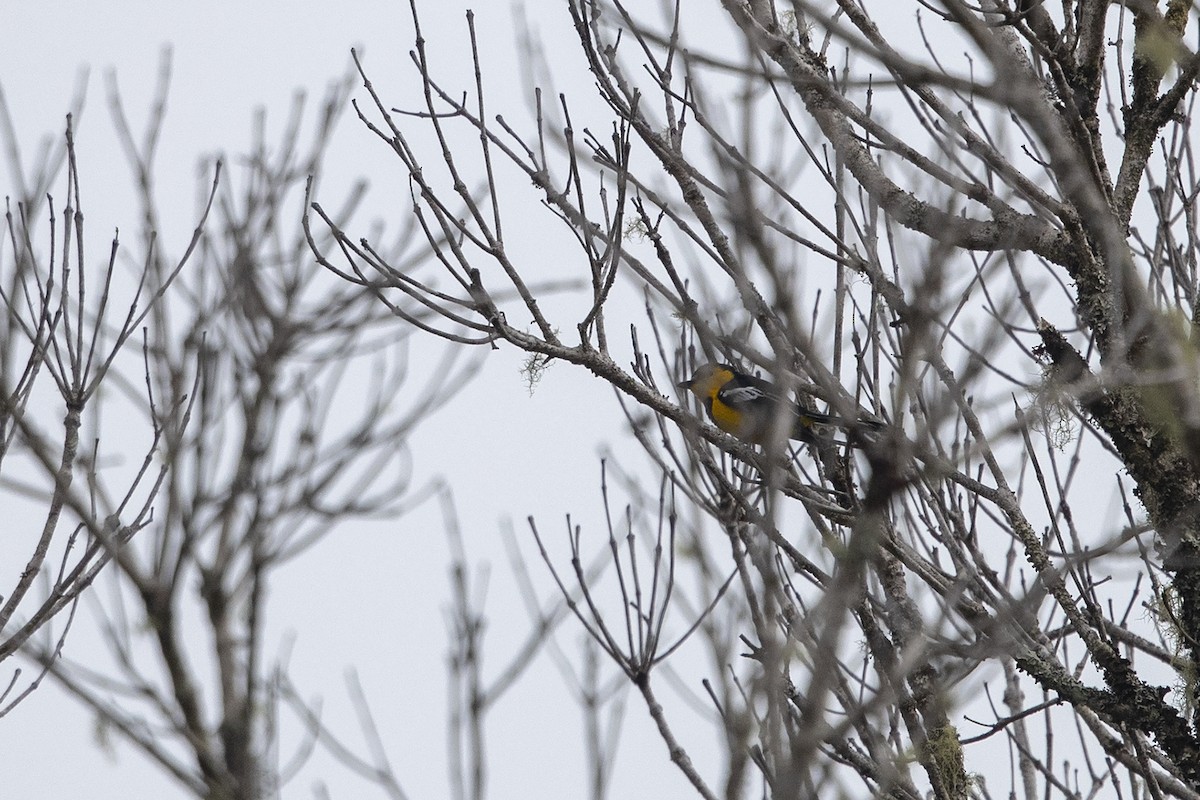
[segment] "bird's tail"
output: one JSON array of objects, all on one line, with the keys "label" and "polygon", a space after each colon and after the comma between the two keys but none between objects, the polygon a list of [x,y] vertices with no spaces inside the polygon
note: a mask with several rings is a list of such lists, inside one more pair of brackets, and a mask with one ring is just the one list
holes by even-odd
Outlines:
[{"label": "bird's tail", "polygon": [[852,420],[841,416],[810,411],[800,408],[798,413],[791,438],[803,441],[813,441],[831,429],[836,429],[848,433],[850,444],[858,444],[886,427],[884,423],[877,420],[862,418]]}]

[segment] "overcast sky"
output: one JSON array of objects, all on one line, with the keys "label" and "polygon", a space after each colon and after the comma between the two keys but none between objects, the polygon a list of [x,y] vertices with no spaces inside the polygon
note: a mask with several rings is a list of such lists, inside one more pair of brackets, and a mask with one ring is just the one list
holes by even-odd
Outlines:
[{"label": "overcast sky", "polygon": [[[195,222],[196,161],[217,152],[235,154],[247,148],[256,109],[266,109],[269,131],[279,132],[298,90],[311,94],[313,105],[350,66],[350,47],[359,47],[374,84],[390,105],[415,104],[418,89],[408,54],[414,38],[407,2],[217,2],[185,4],[120,0],[105,4],[76,2],[9,3],[0,30],[0,84],[24,154],[31,158],[44,138],[61,136],[65,116],[86,74],[86,104],[76,128],[91,260],[103,260],[113,229],[136,230],[138,219],[129,171],[120,155],[106,103],[108,73],[114,75],[136,130],[140,130],[152,99],[164,47],[171,47],[172,81],[158,171],[166,249],[179,253]],[[446,796],[444,669],[448,550],[436,504],[403,518],[339,532],[278,574],[271,595],[268,660],[288,650],[293,680],[307,696],[322,698],[329,723],[360,743],[343,681],[348,668],[358,670],[404,788],[415,798]],[[516,645],[504,621],[526,615],[509,574],[501,532],[510,521],[546,601],[554,595],[523,521],[535,515],[542,530],[559,536],[567,513],[599,542],[604,533],[597,452],[610,445],[640,466],[612,391],[580,369],[551,368],[532,394],[521,379],[522,354],[504,347],[475,354],[481,359],[474,382],[417,431],[411,446],[417,482],[443,477],[452,487],[471,557],[489,563],[490,664],[500,667]],[[174,797],[183,793],[128,747],[100,750],[93,720],[48,684],[0,723],[0,794],[6,797]],[[493,797],[571,797],[582,792],[578,715],[552,662],[545,658],[497,709],[490,723]],[[373,185],[356,233],[366,233],[372,219],[393,227],[412,211],[403,166],[349,114],[339,126],[320,198],[335,208],[343,191],[365,176]],[[521,82],[513,9],[506,0],[474,0],[490,109],[527,131],[531,90]],[[679,797],[692,795],[636,701],[629,709],[618,777],[612,797]],[[449,87],[467,91],[472,83],[463,0],[423,3],[422,21],[435,69]],[[530,0],[525,7],[554,65],[555,89],[590,101],[593,95],[562,0]],[[545,213],[510,229],[512,245],[542,277],[560,278],[581,264],[567,232]],[[319,758],[284,794],[307,797],[315,780],[328,780],[336,797],[354,797],[362,785]],[[95,640],[82,622],[67,647],[69,657],[84,661]],[[580,652],[578,626],[566,626],[558,641],[570,659]],[[414,352],[414,372],[433,368],[435,348],[421,345]],[[511,189],[536,207],[536,196],[525,180]],[[697,756],[708,743],[695,737],[684,742]],[[720,13],[715,3],[697,3],[705,13]]]},{"label": "overcast sky", "polygon": [[[65,115],[81,85],[86,85],[86,105],[75,125],[91,260],[103,260],[114,227],[133,232],[138,222],[129,173],[116,145],[106,99],[109,72],[115,77],[136,131],[147,115],[165,46],[171,47],[172,81],[157,174],[167,248],[179,253],[194,222],[196,163],[204,155],[246,149],[256,108],[266,108],[269,131],[280,130],[297,90],[318,98],[350,65],[350,47],[360,47],[375,84],[392,99],[414,91],[409,58],[414,36],[406,2],[217,2],[193,4],[122,1],[111,3],[56,2],[8,4],[0,31],[0,82],[24,157],[31,160],[45,137],[61,137]],[[323,698],[329,721],[359,742],[342,679],[350,666],[359,671],[404,785],[413,797],[439,797],[446,792],[443,683],[447,552],[435,506],[402,520],[338,534],[280,574],[272,594],[271,659],[291,639],[293,678],[307,695]],[[420,430],[412,445],[419,480],[444,474],[455,490],[469,549],[494,564],[489,590],[494,614],[524,614],[502,560],[501,521],[515,518],[520,540],[529,545],[524,516],[532,514],[557,533],[567,511],[601,536],[597,447],[621,437],[623,422],[609,391],[578,370],[551,370],[532,396],[521,383],[519,354],[504,350],[486,353],[475,384]],[[170,797],[182,792],[131,749],[119,744],[107,755],[98,746],[94,720],[48,684],[0,723],[0,784],[4,797]],[[535,769],[539,786],[521,796],[567,797],[581,790],[577,719],[570,704],[549,702],[545,686],[561,683],[548,662],[496,712],[492,751],[494,797],[518,790]],[[366,175],[374,188],[361,222],[410,212],[401,167],[353,118],[345,118],[326,168],[325,196],[334,207],[339,191]],[[507,2],[475,3],[493,108],[519,121],[529,102],[518,81],[513,13]],[[465,2],[425,3],[423,25],[441,74],[467,86]],[[639,792],[665,797],[688,792],[639,710],[630,717],[632,751],[621,758],[638,758],[637,741],[653,767],[639,772]],[[560,2],[528,3],[543,32],[552,51],[570,52],[570,25]],[[326,779],[342,798],[362,787],[339,768],[318,760],[285,794],[308,797],[314,780]],[[85,662],[96,641],[82,622],[67,645],[68,656]],[[531,230],[541,241],[549,266],[554,267],[556,235]],[[583,77],[577,59],[555,73],[566,85]],[[493,624],[496,664],[513,648]],[[579,635],[571,628],[561,643],[577,654]],[[429,350],[417,350],[417,369],[429,364]],[[561,443],[560,447],[530,447],[533,441]]]}]

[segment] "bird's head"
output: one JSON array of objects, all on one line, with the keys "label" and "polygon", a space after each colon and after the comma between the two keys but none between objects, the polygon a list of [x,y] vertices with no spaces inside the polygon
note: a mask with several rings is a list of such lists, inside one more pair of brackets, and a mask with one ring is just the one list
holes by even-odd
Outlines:
[{"label": "bird's head", "polygon": [[711,397],[735,375],[731,366],[720,364],[706,364],[698,367],[690,379],[679,384],[679,388],[687,389],[700,399]]}]

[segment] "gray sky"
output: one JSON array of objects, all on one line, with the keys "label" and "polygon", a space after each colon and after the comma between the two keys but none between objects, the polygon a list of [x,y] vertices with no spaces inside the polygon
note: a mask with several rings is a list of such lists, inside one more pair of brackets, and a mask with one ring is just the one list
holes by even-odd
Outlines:
[{"label": "gray sky", "polygon": [[[345,74],[353,45],[361,48],[372,80],[388,105],[417,106],[418,88],[408,54],[414,39],[407,3],[221,2],[186,5],[120,0],[105,4],[70,2],[12,4],[0,29],[0,82],[26,158],[32,158],[42,137],[59,137],[83,69],[90,68],[86,107],[76,126],[91,261],[103,259],[114,227],[132,233],[138,222],[129,173],[116,142],[106,103],[107,72],[113,70],[136,131],[140,130],[153,94],[163,46],[172,46],[173,79],[158,167],[159,199],[173,213],[165,219],[164,246],[178,254],[195,222],[196,159],[215,152],[237,153],[247,146],[256,108],[267,109],[269,131],[278,132],[299,89],[318,102],[327,84]],[[414,798],[446,796],[444,653],[448,550],[437,505],[431,504],[398,521],[364,525],[332,536],[276,576],[270,600],[269,660],[288,646],[292,678],[306,696],[322,698],[327,721],[353,745],[362,742],[345,691],[346,670],[357,669],[404,787]],[[501,527],[510,519],[544,601],[555,595],[523,520],[529,514],[560,548],[567,512],[600,549],[604,534],[597,451],[608,443],[643,469],[610,390],[580,369],[552,368],[531,395],[520,376],[523,355],[503,347],[485,353],[476,381],[419,429],[412,442],[417,483],[443,475],[453,488],[470,556],[491,563],[488,586],[490,668],[505,666],[527,617],[507,565]],[[182,794],[161,773],[124,745],[108,756],[97,747],[93,720],[48,684],[0,723],[0,782],[5,797],[170,797]],[[553,662],[543,657],[488,722],[492,797],[576,797],[583,787],[579,716]],[[411,212],[403,166],[349,114],[339,127],[319,199],[336,208],[344,190],[365,175],[374,187],[354,232],[364,234],[378,217],[391,227]],[[529,92],[519,76],[512,11],[506,0],[474,0],[490,110],[529,132]],[[636,699],[628,709],[612,797],[691,797]],[[526,180],[505,186],[529,213],[530,224],[509,225],[510,243],[527,274],[544,278],[583,277],[585,268],[566,230],[536,208],[537,198]],[[554,64],[555,88],[580,99],[572,107],[585,122],[594,95],[561,1],[531,0],[526,4]],[[463,0],[424,3],[423,25],[437,75],[459,92],[472,86]],[[363,785],[321,756],[284,792],[286,797],[310,797],[313,780],[328,780],[335,797],[355,797]],[[696,713],[679,703],[677,732],[709,778],[717,775],[703,760],[709,727],[685,724]],[[97,642],[83,622],[66,645],[69,657],[85,661]],[[568,660],[578,659],[581,633],[569,622],[557,639]],[[414,349],[414,372],[431,366],[437,349],[423,344]],[[683,680],[695,692],[708,663]],[[638,298],[631,291],[625,301],[636,316]],[[979,688],[980,674],[964,692]]]},{"label": "gray sky", "polygon": [[[129,173],[118,149],[107,106],[107,73],[113,71],[136,132],[147,117],[164,45],[172,46],[172,83],[158,165],[158,196],[166,210],[164,246],[178,254],[194,223],[196,161],[200,155],[245,149],[256,108],[267,109],[269,131],[280,130],[296,90],[307,90],[314,104],[350,64],[349,47],[360,46],[374,81],[393,105],[416,97],[408,55],[413,36],[406,3],[308,2],[169,4],[125,0],[102,5],[78,2],[14,4],[0,29],[0,82],[27,161],[46,136],[60,138],[66,113],[86,71],[87,101],[76,128],[90,261],[103,260],[115,227],[129,245],[138,222]],[[328,721],[354,743],[361,741],[346,698],[344,675],[357,668],[404,786],[415,797],[442,797],[446,790],[444,656],[447,550],[436,505],[398,521],[335,534],[278,576],[272,590],[269,659],[290,639],[292,677],[306,695],[323,698]],[[531,513],[557,538],[568,511],[599,539],[603,533],[596,452],[600,441],[621,438],[624,422],[607,388],[575,370],[552,368],[532,397],[521,382],[519,354],[505,350],[489,353],[473,386],[420,430],[412,445],[418,479],[444,474],[453,486],[471,554],[493,564],[488,592],[493,665],[500,666],[516,644],[505,639],[504,615],[526,616],[505,563],[499,523],[510,514],[546,598],[551,591],[522,519]],[[169,797],[181,792],[124,744],[107,755],[98,748],[94,720],[48,684],[0,723],[0,781],[6,797]],[[554,698],[563,682],[545,659],[496,711],[490,726],[493,796],[569,796],[581,788],[578,719],[570,702]],[[360,222],[410,213],[401,167],[352,117],[341,123],[327,169],[323,198],[334,207],[343,189],[365,174],[375,187]],[[518,86],[511,10],[506,2],[475,3],[492,107],[521,122],[529,100]],[[689,792],[639,708],[626,720],[630,737],[620,756],[622,766],[645,762],[636,772],[639,792],[665,797]],[[465,3],[428,3],[423,23],[438,70],[452,84],[467,87]],[[337,796],[354,796],[361,784],[319,757],[285,795],[310,796],[312,780],[327,779]],[[564,231],[537,230],[514,236],[538,247],[552,276],[569,256]],[[554,12],[538,23],[552,49],[570,49],[569,21],[559,3],[542,3]],[[83,619],[67,643],[68,656],[86,662],[97,642]],[[569,657],[579,653],[577,627],[559,637]],[[414,354],[417,371],[433,351],[421,347]],[[568,69],[555,72],[558,81],[578,78]],[[537,774],[536,788],[513,776]],[[530,447],[547,440],[561,447]]]}]

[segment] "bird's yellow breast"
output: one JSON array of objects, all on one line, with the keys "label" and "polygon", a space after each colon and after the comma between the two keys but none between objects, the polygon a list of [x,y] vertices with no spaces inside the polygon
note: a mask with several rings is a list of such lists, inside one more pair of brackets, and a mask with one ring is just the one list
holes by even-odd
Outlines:
[{"label": "bird's yellow breast", "polygon": [[722,402],[715,394],[706,405],[710,416],[716,426],[738,438],[749,441],[756,439],[759,432],[755,430],[755,421],[751,415],[734,409]]}]

